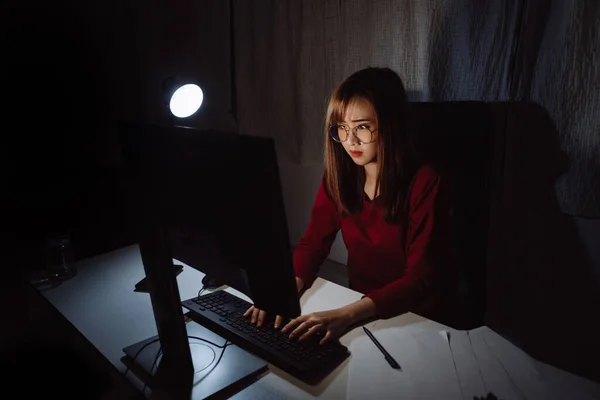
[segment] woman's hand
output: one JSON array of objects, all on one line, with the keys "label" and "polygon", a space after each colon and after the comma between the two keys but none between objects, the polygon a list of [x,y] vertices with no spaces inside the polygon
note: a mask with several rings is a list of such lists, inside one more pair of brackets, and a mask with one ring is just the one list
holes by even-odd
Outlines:
[{"label": "woman's hand", "polygon": [[[267,314],[266,312],[255,307],[251,306],[243,315],[245,317],[251,317],[251,324],[257,323],[257,326],[262,326],[265,322],[267,318]],[[279,328],[281,325],[283,320],[283,316],[277,315],[275,319],[274,326],[275,328]]]},{"label": "woman's hand", "polygon": [[331,340],[339,338],[352,323],[353,320],[345,308],[340,308],[331,310],[319,312],[301,316],[290,321],[282,330],[283,333],[290,332],[289,337],[292,338],[298,337],[300,340],[304,340],[318,332],[325,335],[320,341],[321,345]]},{"label": "woman's hand", "polygon": [[338,338],[346,332],[349,327],[359,322],[372,317],[376,315],[376,310],[374,302],[368,297],[363,297],[362,299],[341,308],[304,315],[290,321],[282,330],[283,333],[290,332],[290,338],[298,337],[301,341],[319,332],[325,336],[320,340],[320,345],[332,340]]},{"label": "woman's hand", "polygon": [[[267,318],[267,314],[266,312],[255,307],[251,306],[243,315],[245,317],[251,317],[251,323],[256,323],[258,327],[263,325]],[[277,315],[275,319],[274,326],[276,328],[280,328],[283,321],[283,317],[278,315]],[[299,292],[303,289],[304,283],[300,278],[296,277],[295,279],[296,281],[297,291]]]}]

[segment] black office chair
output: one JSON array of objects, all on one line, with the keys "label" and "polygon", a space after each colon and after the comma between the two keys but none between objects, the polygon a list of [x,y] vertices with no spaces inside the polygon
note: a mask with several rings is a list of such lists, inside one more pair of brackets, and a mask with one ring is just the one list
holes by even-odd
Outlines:
[{"label": "black office chair", "polygon": [[484,324],[485,298],[485,271],[490,209],[493,191],[493,182],[501,160],[502,146],[499,140],[503,118],[491,105],[480,102],[443,102],[439,103],[410,103],[409,112],[414,143],[417,150],[441,165],[450,178],[451,220],[453,255],[458,268],[459,280],[457,314],[447,321],[437,321],[458,329],[471,329]]}]

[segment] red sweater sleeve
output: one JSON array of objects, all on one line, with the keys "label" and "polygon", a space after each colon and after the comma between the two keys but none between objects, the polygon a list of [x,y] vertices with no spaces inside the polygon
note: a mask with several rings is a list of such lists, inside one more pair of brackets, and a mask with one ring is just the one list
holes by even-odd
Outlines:
[{"label": "red sweater sleeve", "polygon": [[391,317],[410,311],[419,313],[437,300],[438,281],[441,277],[438,269],[444,261],[444,250],[448,239],[449,217],[449,210],[447,193],[441,190],[442,186],[442,178],[430,167],[426,167],[418,171],[409,189],[407,198],[408,206],[408,215],[406,239],[406,268],[402,277],[377,290],[367,294],[375,303],[378,315],[383,318]]},{"label": "red sweater sleeve", "polygon": [[300,240],[294,252],[293,262],[296,276],[303,280],[306,289],[310,287],[316,278],[318,270],[321,265],[329,255],[331,247],[341,226],[341,217],[335,205],[325,191],[323,179],[318,190],[312,211],[308,229]]}]

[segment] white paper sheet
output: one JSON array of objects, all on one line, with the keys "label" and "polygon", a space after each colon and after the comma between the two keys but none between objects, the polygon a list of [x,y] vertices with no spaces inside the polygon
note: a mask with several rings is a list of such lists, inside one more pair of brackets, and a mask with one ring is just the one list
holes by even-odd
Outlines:
[{"label": "white paper sheet", "polygon": [[350,348],[352,355],[350,360],[347,393],[347,399],[363,400],[368,398],[379,399],[462,399],[450,349],[447,342],[437,330],[424,330],[420,331],[404,327],[373,330],[373,334],[387,351],[392,355],[403,369],[395,370],[391,368],[373,342],[365,335],[356,338],[351,344]]},{"label": "white paper sheet", "polygon": [[567,398],[571,400],[590,400],[596,397],[586,393],[584,385],[576,385],[574,380],[561,379],[570,375],[564,371],[543,368],[543,364],[536,360],[488,327],[481,327],[476,330],[482,335],[485,342],[506,371],[525,398],[530,399],[558,400]]},{"label": "white paper sheet", "polygon": [[525,398],[515,383],[485,341],[481,330],[475,329],[467,333],[475,359],[476,359],[486,391],[492,393],[498,398],[504,400],[520,400]]},{"label": "white paper sheet", "polygon": [[402,367],[402,371],[392,369],[372,341],[365,335],[358,336],[350,345],[351,355],[347,391],[347,399],[358,400],[371,398],[382,399],[458,399],[471,400],[475,397],[484,398],[491,392],[500,400],[563,400],[588,400],[599,399],[600,385],[539,362],[486,326],[469,331],[441,331],[437,329],[421,329],[412,327],[381,327],[372,329],[374,335]]},{"label": "white paper sheet", "polygon": [[523,398],[530,399],[558,399],[561,397],[556,397],[556,393],[552,393],[544,383],[540,374],[536,366],[536,361],[526,353],[492,330],[487,327],[482,327],[477,329],[478,333],[482,335],[483,340],[498,361],[509,376],[511,381],[516,387]]},{"label": "white paper sheet", "polygon": [[471,400],[476,396],[486,396],[488,392],[484,383],[477,360],[472,350],[467,331],[458,331],[449,333],[449,346],[452,354],[462,396],[463,400]]}]

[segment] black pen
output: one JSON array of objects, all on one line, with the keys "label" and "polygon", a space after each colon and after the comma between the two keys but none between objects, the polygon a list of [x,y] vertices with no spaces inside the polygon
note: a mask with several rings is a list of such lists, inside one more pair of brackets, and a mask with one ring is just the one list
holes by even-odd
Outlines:
[{"label": "black pen", "polygon": [[395,360],[385,349],[373,335],[367,328],[363,326],[364,331],[373,342],[383,354],[386,360],[392,368],[397,369],[401,369],[400,365],[395,361]]}]

